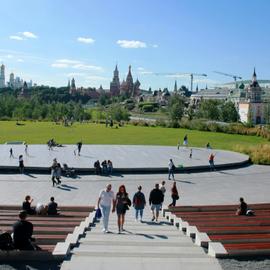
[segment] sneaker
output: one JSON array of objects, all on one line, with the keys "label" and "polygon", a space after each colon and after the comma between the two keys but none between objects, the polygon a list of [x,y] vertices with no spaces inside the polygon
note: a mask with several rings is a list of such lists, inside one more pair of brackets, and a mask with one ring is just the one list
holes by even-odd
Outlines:
[{"label": "sneaker", "polygon": [[103,233],[106,233],[106,229],[104,227],[102,230]]},{"label": "sneaker", "polygon": [[107,230],[105,230],[105,233],[111,233]]},{"label": "sneaker", "polygon": [[153,217],[151,221],[153,222],[155,219],[155,217]]}]

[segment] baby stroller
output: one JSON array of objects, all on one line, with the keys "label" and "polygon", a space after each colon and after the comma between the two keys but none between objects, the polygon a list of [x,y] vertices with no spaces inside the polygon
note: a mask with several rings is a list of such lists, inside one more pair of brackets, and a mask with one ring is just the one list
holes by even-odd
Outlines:
[{"label": "baby stroller", "polygon": [[76,177],[75,169],[68,167],[69,166],[65,163],[64,162],[62,170],[62,174],[67,177]]}]

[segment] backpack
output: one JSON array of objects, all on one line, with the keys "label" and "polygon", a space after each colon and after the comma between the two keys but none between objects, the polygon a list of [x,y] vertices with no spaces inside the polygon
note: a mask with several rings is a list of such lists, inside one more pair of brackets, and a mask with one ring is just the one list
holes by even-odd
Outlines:
[{"label": "backpack", "polygon": [[134,199],[134,205],[136,206],[144,204],[143,203],[143,198],[142,194],[136,194],[135,198]]},{"label": "backpack", "polygon": [[13,250],[14,248],[13,242],[10,233],[6,232],[0,234],[0,250]]}]

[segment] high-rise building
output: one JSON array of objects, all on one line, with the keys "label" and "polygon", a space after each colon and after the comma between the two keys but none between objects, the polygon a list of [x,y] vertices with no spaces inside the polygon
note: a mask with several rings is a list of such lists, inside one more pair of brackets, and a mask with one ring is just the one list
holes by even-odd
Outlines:
[{"label": "high-rise building", "polygon": [[175,80],[174,88],[174,92],[177,92],[178,88],[177,87],[177,81]]},{"label": "high-rise building", "polygon": [[4,64],[2,64],[0,70],[1,68],[0,73],[0,88],[4,88],[6,86],[5,83],[5,68]]},{"label": "high-rise building", "polygon": [[10,73],[9,86],[10,88],[15,89],[15,80],[14,73]]},{"label": "high-rise building", "polygon": [[70,94],[74,94],[76,91],[75,79],[73,78],[72,78],[70,87],[69,92]]},{"label": "high-rise building", "polygon": [[116,96],[118,96],[120,93],[120,88],[119,73],[117,65],[116,65],[113,76],[113,79],[111,83],[110,84],[110,91],[111,95]]}]

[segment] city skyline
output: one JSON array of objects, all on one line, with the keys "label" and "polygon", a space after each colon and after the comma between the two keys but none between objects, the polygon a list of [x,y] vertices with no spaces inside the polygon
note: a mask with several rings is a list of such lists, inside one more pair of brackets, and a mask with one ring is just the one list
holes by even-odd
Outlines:
[{"label": "city skyline", "polygon": [[75,78],[77,86],[91,87],[98,87],[102,84],[104,88],[108,89],[113,76],[114,67],[117,63],[120,73],[120,82],[127,76],[128,65],[131,65],[134,79],[139,78],[142,89],[155,88],[166,88],[173,89],[175,78],[179,87],[183,84],[189,86],[190,78],[186,75],[157,76],[153,73],[206,73],[207,77],[194,77],[194,89],[198,83],[200,88],[204,88],[206,84],[210,87],[217,84],[234,80],[227,77],[213,73],[214,70],[241,76],[245,79],[250,79],[251,73],[255,65],[260,80],[270,78],[270,53],[267,47],[270,37],[270,31],[267,27],[267,16],[270,6],[270,2],[261,0],[256,2],[238,0],[232,7],[227,1],[219,1],[215,4],[210,1],[170,1],[166,3],[159,1],[139,1],[135,3],[128,1],[77,1],[76,5],[71,3],[47,1],[41,4],[31,0],[24,3],[17,0],[10,2],[2,0],[1,7],[3,15],[0,19],[2,26],[0,40],[0,61],[6,65],[6,81],[12,71],[28,81],[31,79],[39,84],[54,86],[66,86],[68,79]]}]

